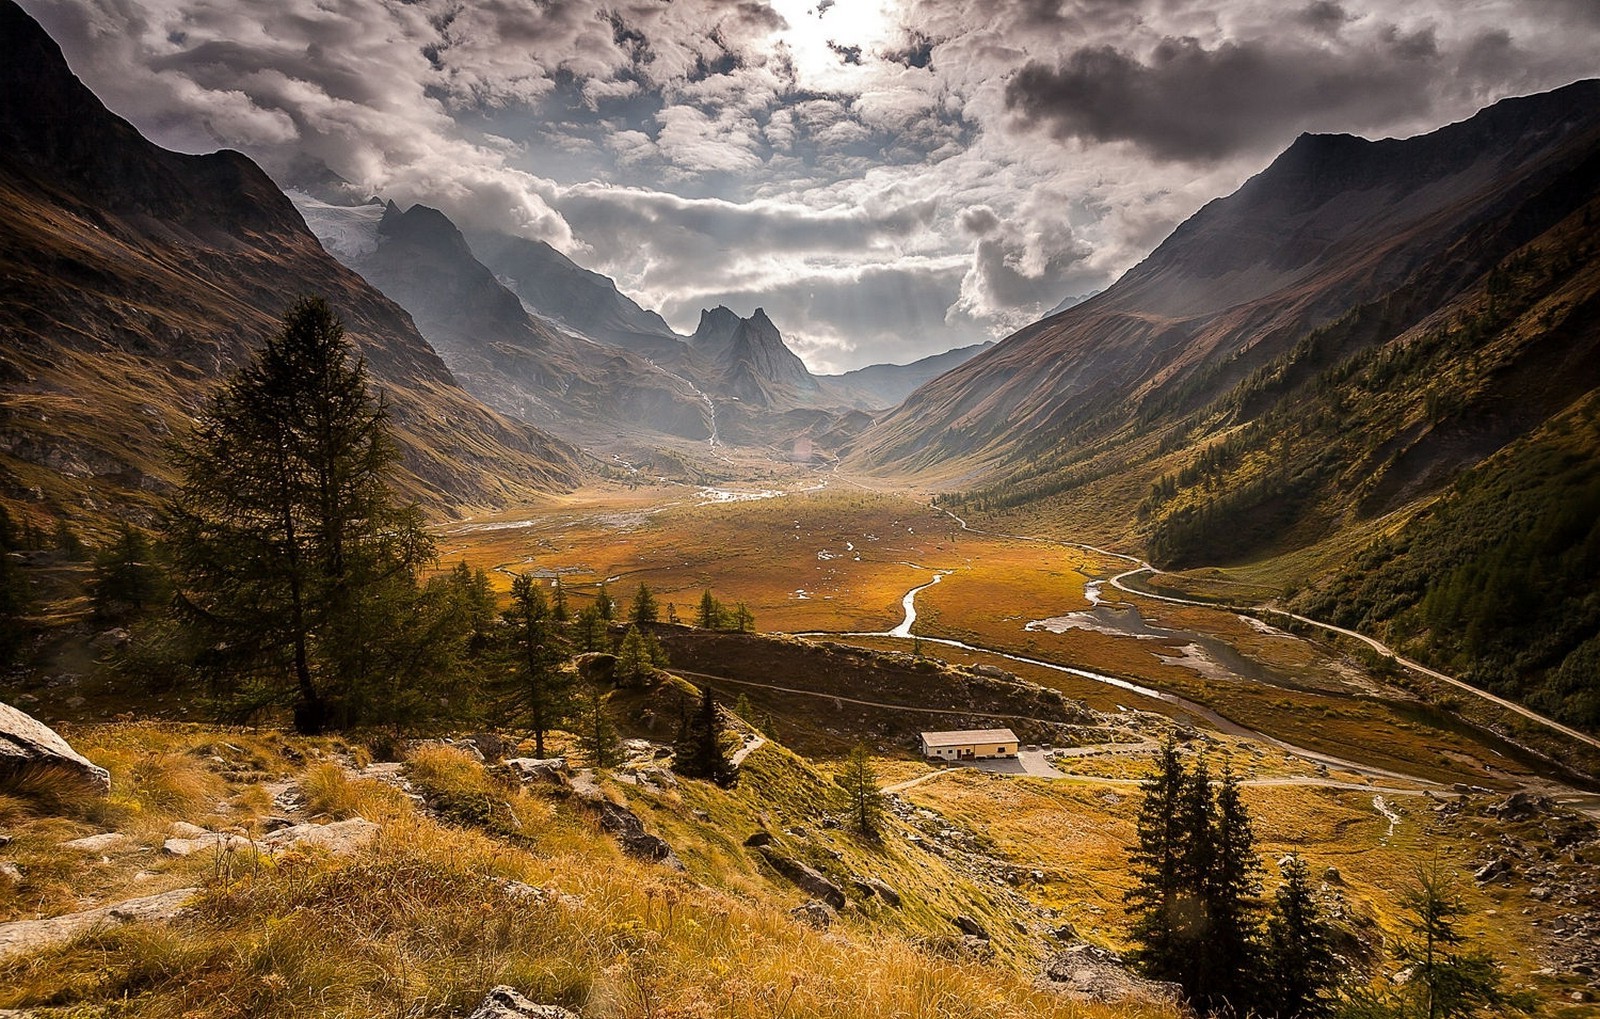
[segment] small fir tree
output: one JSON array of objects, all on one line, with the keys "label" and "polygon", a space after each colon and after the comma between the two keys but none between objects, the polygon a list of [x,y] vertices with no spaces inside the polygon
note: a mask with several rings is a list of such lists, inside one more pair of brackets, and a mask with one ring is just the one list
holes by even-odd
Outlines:
[{"label": "small fir tree", "polygon": [[676,771],[688,777],[705,779],[722,786],[732,785],[736,771],[728,759],[723,742],[723,725],[712,688],[705,687],[698,708],[682,727],[676,745]]},{"label": "small fir tree", "polygon": [[164,571],[156,561],[153,547],[144,533],[123,523],[115,541],[96,555],[88,587],[95,616],[101,620],[122,621],[141,618],[171,598],[171,587]]},{"label": "small fir tree", "polygon": [[621,748],[618,734],[607,707],[608,694],[597,683],[585,683],[583,689],[577,722],[576,742],[581,755],[589,766],[599,769],[615,767],[621,762]]},{"label": "small fir tree", "polygon": [[633,599],[630,614],[631,621],[638,626],[643,626],[657,622],[659,618],[659,608],[655,598],[645,583],[641,582]]},{"label": "small fir tree", "polygon": [[736,630],[741,633],[754,631],[754,617],[745,602],[739,601],[735,606],[733,613],[733,625]]},{"label": "small fir tree", "polygon": [[571,675],[561,667],[567,655],[559,629],[551,617],[542,589],[530,574],[519,574],[512,580],[511,603],[504,617],[511,628],[512,671],[507,700],[513,718],[525,725],[534,737],[536,757],[545,757],[545,735],[566,720],[571,708]]},{"label": "small fir tree", "polygon": [[618,648],[615,674],[618,682],[633,685],[641,685],[649,678],[653,671],[653,663],[648,644],[637,626],[629,626]]},{"label": "small fir tree", "polygon": [[697,615],[696,625],[704,629],[715,629],[722,627],[723,611],[721,604],[714,596],[712,591],[708,588],[703,591]]},{"label": "small fir tree", "polygon": [[579,650],[586,653],[604,650],[609,646],[609,636],[607,624],[598,607],[594,605],[588,605],[579,610],[574,622],[574,642]]},{"label": "small fir tree", "polygon": [[570,616],[565,590],[559,573],[555,578],[553,583],[552,604],[551,614],[554,621],[563,624],[569,622]]},{"label": "small fir tree", "polygon": [[1264,937],[1263,971],[1271,976],[1260,996],[1264,1013],[1278,1019],[1321,1019],[1333,1013],[1332,991],[1337,981],[1339,963],[1333,947],[1334,929],[1317,902],[1309,868],[1304,859],[1292,854],[1278,863],[1284,881],[1276,890]]},{"label": "small fir tree", "polygon": [[609,622],[615,618],[616,610],[616,604],[609,594],[607,584],[602,581],[597,591],[594,604],[601,619]]},{"label": "small fir tree", "polygon": [[884,809],[884,798],[864,743],[857,743],[846,760],[839,779],[849,797],[852,825],[859,834],[876,839],[881,832]]},{"label": "small fir tree", "polygon": [[1527,1012],[1535,1005],[1528,995],[1505,991],[1496,960],[1487,952],[1469,949],[1459,925],[1468,910],[1457,892],[1453,876],[1434,865],[1417,869],[1413,886],[1400,897],[1405,912],[1402,921],[1408,932],[1396,955],[1413,968],[1411,976],[1402,989],[1402,1013],[1436,1019],[1456,1019],[1485,1015],[1502,1016],[1512,1011]]}]

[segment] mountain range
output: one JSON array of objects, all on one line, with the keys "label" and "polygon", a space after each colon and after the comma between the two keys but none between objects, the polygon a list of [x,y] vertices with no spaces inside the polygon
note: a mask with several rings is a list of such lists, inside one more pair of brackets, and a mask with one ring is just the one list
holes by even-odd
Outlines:
[{"label": "mountain range", "polygon": [[1567,718],[1600,725],[1593,664],[1600,659],[1600,395],[1600,280],[1595,224],[1600,217],[1600,82],[1586,80],[1546,94],[1505,100],[1464,121],[1412,139],[1373,141],[1342,135],[1305,135],[1235,193],[1205,206],[1106,292],[1026,328],[921,388],[864,433],[847,463],[854,468],[961,485],[947,504],[1144,551],[1161,566],[1233,565],[1237,576],[1291,592],[1300,608],[1388,638],[1403,649]]},{"label": "mountain range", "polygon": [[233,151],[191,157],[160,149],[111,112],[71,73],[55,43],[20,7],[0,3],[0,36],[7,59],[0,63],[0,478],[7,497],[75,514],[119,505],[148,511],[169,484],[164,444],[186,430],[218,380],[232,371],[277,324],[280,313],[302,292],[318,292],[334,306],[390,401],[394,431],[403,453],[406,491],[436,509],[503,503],[575,483],[578,454],[568,444],[515,419],[495,413],[464,391],[404,311],[326,253],[280,190],[253,162]]}]

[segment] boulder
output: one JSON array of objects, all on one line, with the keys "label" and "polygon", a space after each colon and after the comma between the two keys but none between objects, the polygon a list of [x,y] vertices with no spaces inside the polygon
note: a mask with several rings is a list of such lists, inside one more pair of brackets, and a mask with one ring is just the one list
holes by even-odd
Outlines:
[{"label": "boulder", "polygon": [[128,841],[128,836],[114,831],[95,835],[88,836],[60,843],[61,848],[88,853],[101,853],[111,850]]},{"label": "boulder", "polygon": [[780,874],[807,893],[821,900],[836,910],[844,909],[846,898],[841,888],[809,865],[785,856],[765,846],[758,850],[763,858]]},{"label": "boulder", "polygon": [[662,864],[674,870],[683,871],[684,867],[671,848],[664,840],[645,831],[642,821],[628,808],[606,801],[601,801],[598,805],[601,829],[613,836],[628,855]]},{"label": "boulder", "polygon": [[562,1007],[535,1003],[510,987],[501,985],[491,989],[475,1011],[470,1015],[469,1019],[579,1019],[576,1014]]},{"label": "boulder", "polygon": [[960,914],[952,918],[953,924],[965,935],[987,941],[989,936],[986,930],[973,918],[964,914]]},{"label": "boulder", "polygon": [[5,703],[0,703],[0,786],[24,780],[31,775],[50,776],[54,785],[68,787],[94,795],[106,795],[110,790],[110,773],[80,755],[55,731],[27,714]]},{"label": "boulder", "polygon": [[359,817],[327,824],[301,824],[279,829],[265,836],[259,845],[271,853],[293,847],[310,847],[323,850],[335,856],[350,855],[367,846],[375,839],[380,829],[380,825]]},{"label": "boulder", "polygon": [[570,771],[566,757],[552,758],[513,758],[502,761],[502,767],[524,782],[538,781],[559,784],[563,782]]},{"label": "boulder", "polygon": [[150,921],[171,919],[181,911],[189,900],[199,893],[198,888],[181,888],[170,891],[51,918],[17,921],[0,925],[0,960],[38,951],[66,941],[88,930],[114,922]]},{"label": "boulder", "polygon": [[900,908],[902,903],[900,894],[894,889],[878,879],[868,879],[863,883],[869,887],[885,902],[895,908]]},{"label": "boulder", "polygon": [[1177,984],[1147,980],[1128,971],[1120,957],[1112,951],[1084,942],[1069,947],[1050,958],[1042,971],[1048,987],[1075,1000],[1103,1003],[1113,1003],[1130,997],[1176,1004],[1182,998],[1182,988]]},{"label": "boulder", "polygon": [[163,842],[162,851],[169,856],[184,857],[208,850],[216,850],[220,851],[250,849],[259,851],[262,847],[252,840],[242,835],[212,832],[192,838],[168,838]]},{"label": "boulder", "polygon": [[747,837],[743,844],[744,846],[754,848],[770,845],[774,839],[771,833],[764,830],[759,830]]},{"label": "boulder", "polygon": [[816,899],[811,899],[790,910],[790,915],[799,921],[807,925],[820,930],[827,930],[831,923],[833,912],[826,903]]}]

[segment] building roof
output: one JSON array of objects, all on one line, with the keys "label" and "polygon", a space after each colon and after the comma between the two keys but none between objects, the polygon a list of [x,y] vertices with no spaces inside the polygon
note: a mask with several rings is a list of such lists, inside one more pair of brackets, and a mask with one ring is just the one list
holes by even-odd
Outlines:
[{"label": "building roof", "polygon": [[930,747],[954,746],[983,743],[1017,743],[1017,736],[1008,728],[995,729],[925,732],[920,734],[925,745]]}]

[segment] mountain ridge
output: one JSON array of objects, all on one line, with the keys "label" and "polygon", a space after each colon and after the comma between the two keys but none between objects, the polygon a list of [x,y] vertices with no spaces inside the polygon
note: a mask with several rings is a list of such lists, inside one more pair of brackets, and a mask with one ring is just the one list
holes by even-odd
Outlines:
[{"label": "mountain ridge", "polygon": [[277,328],[277,314],[304,290],[316,291],[333,305],[390,401],[404,468],[403,489],[436,511],[497,504],[568,486],[579,476],[574,450],[544,433],[498,416],[468,397],[404,312],[327,255],[286,198],[253,162],[235,152],[190,157],[160,149],[111,112],[72,74],[54,41],[19,6],[0,3],[0,36],[11,59],[0,74],[0,337],[4,337],[4,443],[0,455],[7,497],[97,514],[111,507],[147,517],[169,482],[163,445],[186,428],[210,385],[242,363],[262,337]]}]

